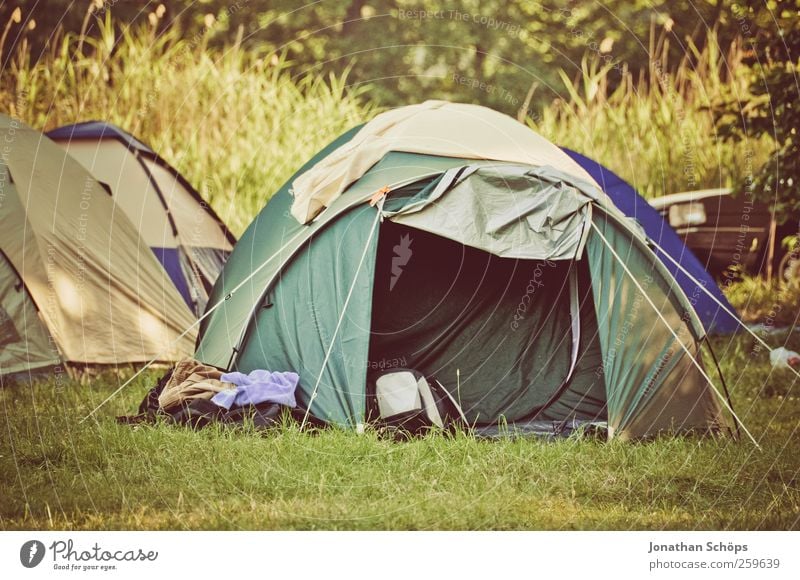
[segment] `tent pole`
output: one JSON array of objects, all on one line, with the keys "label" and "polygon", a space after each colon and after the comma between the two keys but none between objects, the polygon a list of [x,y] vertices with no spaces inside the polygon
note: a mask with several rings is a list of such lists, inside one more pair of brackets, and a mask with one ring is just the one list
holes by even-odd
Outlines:
[{"label": "tent pole", "polygon": [[[722,389],[729,404],[732,406],[732,402],[729,391],[718,361],[711,344],[706,335],[701,342],[704,342],[711,356],[715,366],[722,385]],[[741,436],[741,431],[739,423],[735,421],[735,426],[736,430],[735,434],[737,441]]]},{"label": "tent pole", "polygon": [[[352,282],[345,300],[328,348],[321,366],[320,371],[313,388],[300,426],[301,431],[305,426],[309,417],[311,406],[317,395],[319,386],[323,375],[329,360],[339,331],[351,299],[361,270],[367,255],[369,247],[383,215],[383,200],[385,200],[386,191],[382,197],[375,201],[378,205],[375,219],[373,223]],[[361,423],[356,426],[361,430]]]},{"label": "tent pole", "polygon": [[600,238],[650,305],[684,351],[688,354],[691,361],[705,379],[724,406],[731,414],[751,440],[757,449],[761,450],[760,446],[754,437],[739,418],[731,406],[723,395],[719,391],[711,379],[702,367],[695,359],[691,352],[671,326],[658,308],[650,298],[625,263],[613,248],[597,226],[592,221],[591,225]]},{"label": "tent pole", "polygon": [[162,351],[147,363],[130,378],[112,393],[83,418],[78,423],[82,423],[91,417],[142,373],[164,355],[186,335],[232,296],[285,249],[305,232],[300,230],[276,252],[255,269],[241,282],[210,308],[207,308],[206,312],[180,334]]},{"label": "tent pole", "polygon": [[[664,250],[654,241],[650,240],[653,245],[686,275],[700,288],[725,312],[729,315],[743,328],[750,334],[764,347],[771,353],[774,349],[760,337],[741,320],[736,313],[733,312],[727,307],[715,296],[699,281],[668,253]],[[789,369],[800,379],[800,371],[790,366]]]}]

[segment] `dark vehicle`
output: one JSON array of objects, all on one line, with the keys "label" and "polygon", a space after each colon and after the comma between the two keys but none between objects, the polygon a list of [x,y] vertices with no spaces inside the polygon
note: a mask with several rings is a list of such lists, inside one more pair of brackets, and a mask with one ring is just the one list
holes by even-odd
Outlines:
[{"label": "dark vehicle", "polygon": [[778,275],[795,279],[798,262],[797,257],[782,243],[785,238],[798,234],[798,216],[794,216],[780,226],[773,222],[768,206],[745,195],[733,196],[730,189],[709,189],[673,194],[650,200],[651,205],[660,213],[715,278],[722,279],[734,276],[739,271],[753,275]]}]

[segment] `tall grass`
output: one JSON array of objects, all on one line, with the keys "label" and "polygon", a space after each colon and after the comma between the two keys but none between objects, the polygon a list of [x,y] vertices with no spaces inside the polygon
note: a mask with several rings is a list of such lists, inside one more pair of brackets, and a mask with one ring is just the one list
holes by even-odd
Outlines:
[{"label": "tall grass", "polygon": [[[118,31],[108,10],[95,35],[62,35],[51,40],[48,52],[35,60],[23,39],[0,77],[0,100],[13,113],[40,130],[92,118],[114,122],[146,141],[196,185],[236,233],[240,233],[280,184],[316,151],[346,129],[371,117],[376,111],[362,83],[357,90],[348,86],[346,74],[338,77],[314,75],[294,76],[291,64],[276,54],[242,49],[239,40],[224,49],[209,49],[206,34],[185,38],[174,27],[158,33],[157,11],[151,24]],[[683,63],[673,70],[667,66],[668,36],[652,34],[650,72],[636,77],[623,67],[588,56],[583,61],[581,74],[573,80],[561,73],[568,98],[555,100],[527,122],[556,143],[586,153],[617,172],[648,198],[682,190],[733,185],[765,161],[771,144],[764,139],[736,145],[719,139],[714,128],[713,107],[725,98],[746,96],[747,67],[739,66],[745,52],[738,43],[722,49],[712,33],[701,50],[690,43]]]},{"label": "tall grass", "polygon": [[242,49],[238,42],[220,51],[209,51],[204,34],[184,39],[174,27],[158,34],[156,26],[142,26],[118,32],[108,11],[97,35],[67,35],[52,40],[48,52],[35,61],[24,41],[10,60],[0,83],[0,101],[15,115],[38,129],[50,129],[63,124],[94,119],[114,122],[144,140],[191,180],[238,235],[274,192],[304,161],[343,131],[372,116],[372,107],[363,96],[364,89],[349,88],[346,76],[293,76],[291,66],[280,55]]},{"label": "tall grass", "polygon": [[583,59],[581,74],[572,80],[562,71],[562,79],[569,98],[557,100],[543,110],[540,116],[528,119],[528,123],[557,144],[578,150],[606,165],[630,183],[647,199],[686,190],[732,186],[745,178],[767,159],[771,146],[767,139],[734,144],[719,137],[715,128],[713,109],[727,99],[746,99],[749,80],[747,67],[740,65],[745,53],[740,43],[721,48],[712,32],[701,50],[688,40],[686,57],[679,66],[670,68],[667,59],[670,41],[666,32],[657,39],[653,31],[649,51],[652,56],[649,73],[635,76],[623,66],[602,61],[596,54]]}]

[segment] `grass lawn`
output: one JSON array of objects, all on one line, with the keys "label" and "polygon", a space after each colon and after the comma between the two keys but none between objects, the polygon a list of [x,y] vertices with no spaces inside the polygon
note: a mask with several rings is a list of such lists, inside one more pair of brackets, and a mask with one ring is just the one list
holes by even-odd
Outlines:
[{"label": "grass lawn", "polygon": [[553,442],[529,439],[485,441],[462,435],[451,437],[437,435],[403,444],[333,430],[310,436],[288,426],[266,435],[245,431],[210,429],[198,432],[165,425],[135,429],[115,423],[114,415],[133,413],[154,375],[144,377],[85,424],[78,420],[116,387],[116,380],[94,380],[89,386],[68,382],[9,387],[1,391],[3,436],[0,445],[0,528],[50,529],[800,529],[800,398],[789,371],[771,371],[764,352],[753,354],[750,338],[716,340],[737,411],[764,448],[760,453],[748,440],[666,437],[651,442],[627,443],[572,439]]}]

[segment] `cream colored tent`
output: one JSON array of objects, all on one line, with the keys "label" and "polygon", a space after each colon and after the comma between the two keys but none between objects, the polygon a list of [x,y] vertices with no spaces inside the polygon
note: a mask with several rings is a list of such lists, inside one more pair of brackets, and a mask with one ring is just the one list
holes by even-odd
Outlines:
[{"label": "cream colored tent", "polygon": [[6,116],[0,115],[0,254],[0,376],[31,371],[64,363],[113,365],[158,359],[174,360],[192,352],[194,336],[188,335],[176,342],[177,336],[195,320],[167,275],[134,226],[100,184],[85,169],[45,136]]},{"label": "cream colored tent", "polygon": [[181,174],[146,145],[117,126],[105,122],[92,121],[58,128],[48,133],[49,137],[64,148],[76,159],[99,181],[106,186],[119,207],[137,228],[144,243],[152,250],[191,310],[199,316],[204,309],[208,294],[235,242],[234,238],[222,221]]},{"label": "cream colored tent", "polygon": [[[505,161],[534,166],[548,166],[596,185],[586,171],[556,146],[514,119],[486,107],[443,101],[432,100],[419,104],[402,107],[381,113],[363,127],[351,141],[339,148],[293,182],[291,192],[294,197],[291,213],[301,223],[308,223],[324,208],[329,206],[351,184],[359,179],[389,152],[403,152],[465,159]],[[388,188],[399,184],[387,183]]]}]

